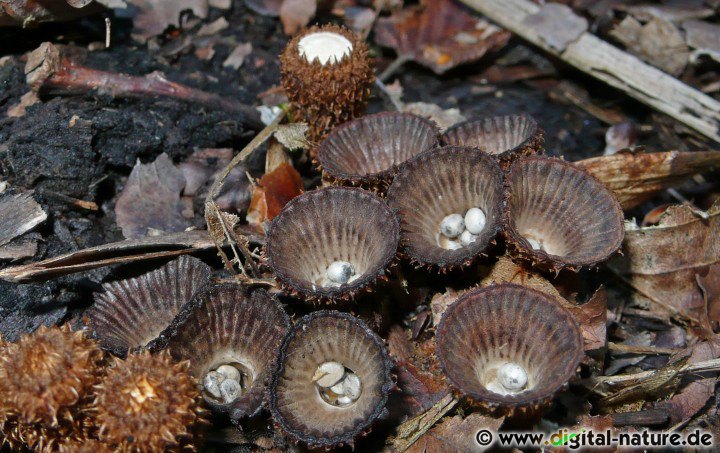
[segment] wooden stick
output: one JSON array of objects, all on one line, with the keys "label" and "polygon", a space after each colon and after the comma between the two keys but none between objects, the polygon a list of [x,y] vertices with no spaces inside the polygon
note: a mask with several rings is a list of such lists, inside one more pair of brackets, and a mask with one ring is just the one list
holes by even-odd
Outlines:
[{"label": "wooden stick", "polygon": [[[460,0],[465,4],[533,44],[554,55],[584,72],[624,92],[630,96],[672,117],[716,142],[720,142],[720,102],[691,87],[662,71],[615,47],[586,31],[580,33],[560,49],[553,46],[567,38],[565,27],[556,27],[557,36],[549,36],[546,28],[541,33],[526,21],[539,13],[551,4],[541,7],[527,0]],[[566,13],[569,17],[573,16],[579,22],[584,20],[570,11]]]}]

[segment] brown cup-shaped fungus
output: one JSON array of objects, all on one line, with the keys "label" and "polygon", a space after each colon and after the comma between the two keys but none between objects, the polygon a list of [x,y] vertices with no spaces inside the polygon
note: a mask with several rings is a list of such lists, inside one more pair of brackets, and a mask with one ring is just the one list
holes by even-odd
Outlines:
[{"label": "brown cup-shaped fungus", "polygon": [[524,114],[487,117],[468,121],[456,125],[448,129],[442,136],[442,142],[447,145],[465,146],[477,148],[502,160],[506,161],[527,155],[539,153],[542,145],[542,133],[537,123],[531,116]]},{"label": "brown cup-shaped fungus", "polygon": [[362,39],[345,28],[334,25],[312,27],[300,33],[289,42],[280,58],[281,83],[291,102],[293,114],[297,116],[296,120],[308,122],[310,128],[310,140],[319,141],[334,127],[360,115],[366,106],[374,78],[367,47]]},{"label": "brown cup-shaped fungus", "polygon": [[502,284],[470,291],[453,303],[444,314],[438,326],[436,337],[438,356],[446,375],[453,387],[476,403],[491,408],[499,407],[510,412],[516,409],[538,409],[573,377],[584,353],[581,333],[571,313],[550,296],[539,291],[512,284]]},{"label": "brown cup-shaped fungus", "polygon": [[396,216],[383,200],[373,193],[357,188],[327,187],[302,194],[288,203],[273,221],[267,236],[266,255],[277,278],[286,290],[311,302],[320,301],[350,300],[362,291],[369,289],[376,280],[384,278],[387,269],[396,255],[399,239],[400,226]]},{"label": "brown cup-shaped fungus", "polygon": [[199,288],[206,283],[211,272],[211,268],[196,258],[182,256],[153,271],[135,278],[103,284],[104,291],[95,295],[95,303],[85,313],[95,336],[100,342],[103,348],[121,356],[125,355],[128,351],[146,347],[150,350],[156,350],[165,339],[163,332]]},{"label": "brown cup-shaped fungus", "polygon": [[504,218],[504,233],[512,253],[542,268],[556,272],[564,268],[575,270],[596,265],[610,257],[621,246],[624,235],[623,212],[613,193],[593,176],[569,163],[559,159],[534,156],[515,161],[506,177],[506,200]]},{"label": "brown cup-shaped fungus", "polygon": [[234,420],[255,415],[261,409],[265,384],[282,339],[290,325],[289,318],[278,301],[264,290],[260,289],[250,292],[247,288],[234,284],[214,284],[200,291],[189,304],[184,307],[169,330],[173,332],[168,348],[175,359],[190,361],[189,372],[202,384],[202,396],[209,407],[218,413],[226,413]]},{"label": "brown cup-shaped fungus", "polygon": [[348,314],[335,311],[320,310],[304,317],[290,330],[283,341],[269,388],[270,408],[274,419],[282,429],[296,440],[314,446],[330,447],[341,444],[352,445],[357,436],[365,432],[384,411],[389,392],[393,385],[391,377],[391,363],[382,340],[360,320]]},{"label": "brown cup-shaped fungus", "polygon": [[438,146],[438,128],[432,121],[409,113],[391,112],[385,112],[377,114],[364,116],[336,128],[318,147],[318,160],[324,172],[332,179],[347,185],[361,185],[365,187],[373,187],[389,183],[397,170],[397,166],[421,152]]},{"label": "brown cup-shaped fungus", "polygon": [[401,237],[403,254],[416,263],[437,268],[441,271],[468,264],[485,250],[501,229],[502,209],[502,171],[492,157],[474,148],[448,146],[424,152],[402,165],[388,191],[387,197],[389,205],[397,212],[401,223]]}]

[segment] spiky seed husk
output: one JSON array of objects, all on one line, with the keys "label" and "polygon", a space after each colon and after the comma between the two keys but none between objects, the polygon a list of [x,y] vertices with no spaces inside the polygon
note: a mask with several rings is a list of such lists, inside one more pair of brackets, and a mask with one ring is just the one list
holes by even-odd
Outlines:
[{"label": "spiky seed husk", "polygon": [[[318,142],[324,138],[334,126],[341,124],[360,115],[366,106],[374,79],[374,74],[366,45],[362,39],[343,27],[334,25],[312,27],[299,34],[289,42],[280,58],[281,82],[292,104],[292,112],[297,120],[307,122],[310,127],[309,133],[311,141]],[[341,35],[352,43],[352,49],[349,55],[344,56],[339,62],[323,64],[316,60],[310,62],[298,53],[298,44],[303,37],[316,32],[329,32]]]},{"label": "spiky seed husk", "polygon": [[4,439],[12,446],[25,445],[40,451],[50,451],[70,442],[82,441],[88,438],[92,425],[89,414],[89,402],[93,387],[98,381],[101,374],[104,357],[96,342],[86,337],[83,332],[73,332],[68,324],[61,327],[41,327],[33,333],[22,337],[17,343],[4,343],[0,348],[0,423]]},{"label": "spiky seed husk", "polygon": [[106,376],[96,388],[95,408],[100,440],[122,451],[136,451],[140,452],[161,451],[167,448],[178,447],[193,440],[197,426],[202,422],[203,411],[199,404],[199,393],[194,380],[187,372],[188,362],[173,363],[168,352],[164,351],[156,355],[145,351],[130,356],[125,360],[117,359],[108,370]]}]

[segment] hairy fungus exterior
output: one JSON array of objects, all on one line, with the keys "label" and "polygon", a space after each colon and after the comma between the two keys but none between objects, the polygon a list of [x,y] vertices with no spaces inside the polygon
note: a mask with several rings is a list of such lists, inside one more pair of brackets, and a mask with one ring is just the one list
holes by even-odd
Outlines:
[{"label": "hairy fungus exterior", "polygon": [[[470,291],[453,303],[443,315],[436,333],[437,353],[448,380],[459,393],[474,402],[490,408],[499,408],[508,412],[539,408],[571,379],[584,355],[582,335],[571,313],[550,296],[539,291],[513,284],[501,284]],[[499,391],[503,388],[498,382],[501,370],[509,365],[524,369],[527,384],[517,391]]]},{"label": "hairy fungus exterior", "polygon": [[103,284],[103,292],[95,294],[95,303],[85,313],[95,336],[103,348],[123,357],[128,351],[146,347],[150,350],[156,349],[163,332],[182,308],[199,288],[206,283],[211,271],[210,267],[198,259],[186,256],[182,256],[153,271],[135,278]]},{"label": "hairy fungus exterior", "polygon": [[116,359],[100,384],[96,388],[96,397],[94,405],[99,439],[119,451],[153,452],[181,446],[192,442],[197,427],[202,421],[203,411],[199,404],[199,394],[194,379],[187,371],[188,363],[174,363],[166,351],[152,356],[147,350],[136,354],[130,354],[126,360]]},{"label": "hairy fungus exterior", "polygon": [[[360,320],[348,314],[335,311],[320,310],[306,316],[297,322],[283,340],[269,388],[270,408],[274,419],[281,429],[297,441],[313,446],[331,447],[343,444],[352,445],[355,439],[370,428],[372,424],[384,411],[390,389],[394,386],[391,376],[391,363],[383,341]],[[352,404],[345,406],[334,406],[323,399],[317,387],[317,371],[319,366],[330,361],[340,363],[355,374],[363,385],[359,397]]]},{"label": "hairy fungus exterior", "polygon": [[[292,104],[292,111],[298,121],[306,121],[310,127],[310,136],[313,141],[320,141],[334,127],[360,115],[366,106],[374,78],[367,47],[362,39],[345,28],[335,25],[313,26],[294,37],[288,44],[280,58],[281,82]],[[303,51],[300,44],[312,34],[325,34],[339,36],[338,41],[349,42],[350,46],[342,49],[338,54],[338,58],[314,58],[310,61],[313,55]]]},{"label": "hairy fungus exterior", "polygon": [[[401,225],[402,253],[413,262],[443,271],[468,264],[487,249],[500,231],[502,223],[502,171],[496,162],[488,155],[474,148],[447,146],[424,152],[402,165],[388,191],[387,197],[388,203],[398,215]],[[444,218],[455,213],[462,215],[472,208],[480,208],[484,212],[486,224],[473,243],[454,250],[446,249],[439,245],[438,234]]]},{"label": "hairy fungus exterior", "polygon": [[430,120],[409,113],[393,112],[384,112],[358,118],[334,129],[319,146],[317,159],[325,174],[334,180],[346,185],[361,185],[365,187],[374,187],[390,183],[399,165],[421,152],[438,146],[438,126]]},{"label": "hairy fungus exterior", "polygon": [[241,396],[231,402],[220,401],[203,389],[202,395],[207,405],[215,411],[228,414],[234,420],[255,415],[262,407],[265,386],[274,360],[277,355],[281,340],[290,326],[289,318],[276,298],[261,289],[250,292],[248,288],[233,284],[218,284],[209,286],[195,296],[192,302],[185,307],[171,328],[175,332],[167,348],[175,359],[190,361],[189,373],[201,384],[208,373],[223,365],[234,365],[246,372],[245,381],[247,385]]},{"label": "hairy fungus exterior", "polygon": [[448,129],[442,136],[442,142],[447,145],[465,146],[477,148],[500,159],[504,164],[508,161],[521,157],[538,153],[542,146],[542,132],[534,118],[525,114],[487,117],[468,121],[456,125]]},{"label": "hairy fungus exterior", "polygon": [[103,354],[96,342],[86,337],[82,331],[74,332],[66,325],[61,327],[41,327],[33,333],[22,337],[17,343],[4,343],[0,349],[0,422],[5,440],[14,446],[23,445],[41,451],[49,451],[60,446],[86,439],[90,428],[88,412],[89,395],[102,372]]},{"label": "hairy fungus exterior", "polygon": [[[279,282],[290,293],[312,302],[327,302],[352,299],[361,292],[369,290],[375,281],[386,278],[386,271],[396,256],[400,233],[400,226],[396,216],[383,200],[373,193],[357,188],[327,187],[302,194],[288,203],[273,221],[267,235],[266,254],[270,264]],[[341,285],[333,286],[324,285],[322,281],[331,265],[338,261],[349,263],[354,269],[353,279]]]},{"label": "hairy fungus exterior", "polygon": [[624,214],[613,193],[594,177],[572,164],[559,159],[533,156],[519,160],[512,164],[506,177],[504,224],[504,233],[511,253],[539,267],[556,272],[564,268],[575,270],[596,265],[606,260],[620,248],[624,237]]}]

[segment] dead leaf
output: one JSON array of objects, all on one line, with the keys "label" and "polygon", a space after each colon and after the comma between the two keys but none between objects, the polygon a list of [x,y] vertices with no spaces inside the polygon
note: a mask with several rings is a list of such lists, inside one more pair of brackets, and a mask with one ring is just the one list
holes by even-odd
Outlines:
[{"label": "dead leaf", "polygon": [[397,363],[396,369],[397,377],[397,385],[401,391],[400,399],[401,403],[399,408],[404,416],[414,416],[423,412],[429,409],[446,395],[450,392],[448,387],[439,385],[438,380],[424,372],[421,371],[411,363],[402,361]]},{"label": "dead leaf", "polygon": [[131,4],[137,7],[138,11],[133,20],[134,30],[134,34],[145,39],[161,34],[168,26],[180,26],[179,22],[181,13],[186,10],[190,10],[196,16],[200,18],[207,18],[208,8],[208,0],[126,0]]},{"label": "dead leaf", "polygon": [[[689,380],[682,388],[680,392],[666,401],[658,403],[654,406],[668,409],[670,416],[670,424],[673,425],[689,419],[696,415],[705,405],[715,392],[715,386],[718,381],[717,373],[708,373],[704,375],[691,375],[685,378],[682,384]],[[694,346],[687,363],[689,364],[702,362],[720,357],[720,337],[712,340],[699,343]],[[682,353],[677,356],[681,357],[688,353]]]},{"label": "dead leaf", "polygon": [[393,325],[389,330],[387,338],[388,350],[391,357],[397,361],[405,361],[409,359],[413,351],[413,347],[405,330],[400,325]]},{"label": "dead leaf", "polygon": [[635,207],[651,198],[655,193],[678,184],[693,175],[707,171],[715,166],[720,166],[720,152],[715,151],[701,152],[686,152],[672,151],[655,153],[633,152],[621,152],[612,155],[590,158],[575,163],[595,176],[614,192],[624,209]]},{"label": "dead leaf", "polygon": [[277,140],[283,145],[290,150],[299,149],[306,149],[309,145],[306,136],[309,127],[307,123],[302,122],[298,123],[292,123],[278,126],[278,127],[274,135]]},{"label": "dead leaf", "polygon": [[461,296],[467,292],[467,290],[458,291],[448,287],[444,293],[438,293],[433,296],[430,303],[431,310],[433,318],[433,325],[438,326],[442,316],[449,306],[457,300]]},{"label": "dead leaf", "polygon": [[627,15],[623,21],[610,31],[611,35],[639,57],[673,75],[677,76],[682,73],[688,61],[689,53],[685,40],[675,25],[665,19],[654,18],[644,26],[631,16]]},{"label": "dead leaf", "polygon": [[264,16],[277,17],[280,13],[281,6],[284,0],[244,0],[246,6],[251,10],[256,13]]},{"label": "dead leaf", "polygon": [[411,453],[438,452],[484,452],[492,446],[481,446],[476,439],[477,433],[481,430],[488,430],[496,433],[503,424],[505,416],[494,418],[477,413],[473,413],[464,419],[458,415],[445,419],[418,439],[407,451]]},{"label": "dead leaf", "polygon": [[258,186],[254,188],[250,206],[248,210],[247,219],[248,223],[255,225],[262,225],[265,221],[273,219],[290,200],[303,192],[303,184],[300,174],[290,164],[283,163],[270,173],[265,174],[258,182]]},{"label": "dead leaf", "polygon": [[628,12],[637,19],[644,22],[648,22],[655,18],[657,18],[675,23],[679,23],[691,19],[698,19],[713,16],[714,12],[712,8],[703,4],[703,2],[683,1],[679,2],[664,2],[668,4],[646,4],[632,5],[636,2],[628,2],[628,5],[623,5],[618,2],[615,7],[619,10],[623,10]]},{"label": "dead leaf", "polygon": [[402,111],[412,113],[430,119],[436,123],[440,129],[441,133],[450,127],[456,124],[466,120],[466,119],[457,108],[444,109],[436,104],[421,102],[416,102],[403,105]]},{"label": "dead leaf", "polygon": [[588,24],[586,19],[575,14],[569,6],[558,3],[547,3],[542,5],[540,10],[537,14],[529,15],[522,23],[532,29],[542,39],[552,48],[560,52],[564,51],[568,45],[577,40],[588,29]]},{"label": "dead leaf", "polygon": [[185,185],[183,195],[191,197],[195,196],[211,177],[228,165],[233,155],[233,150],[230,148],[210,148],[197,150],[184,161],[177,166],[182,173],[185,180]]},{"label": "dead leaf", "polygon": [[373,8],[369,8],[358,6],[342,6],[332,10],[333,14],[342,17],[346,26],[360,36],[367,36],[375,21],[377,13]]},{"label": "dead leaf", "polygon": [[[137,262],[165,257],[179,256],[201,250],[215,249],[215,245],[207,231],[185,231],[178,233],[121,241],[84,249],[24,265],[9,267],[0,270],[0,280],[16,283],[44,281],[61,276],[111,265]],[[264,237],[255,236],[251,239],[257,243],[264,243]]]},{"label": "dead leaf", "polygon": [[698,277],[707,277],[709,269],[717,270],[720,259],[720,203],[716,203],[707,213],[698,213],[691,208],[683,205],[669,207],[661,218],[658,226],[626,229],[622,250],[623,256],[612,259],[609,264],[611,269],[625,278],[639,294],[651,301],[649,307],[651,311],[665,315],[670,311],[685,321],[692,320],[701,335],[707,335],[711,330],[706,299],[698,282]]},{"label": "dead leaf", "polygon": [[585,351],[591,351],[601,349],[606,346],[607,335],[606,331],[607,321],[607,294],[604,287],[600,287],[594,294],[588,302],[578,305],[573,305],[569,308],[576,320],[580,328],[584,341],[584,347]]},{"label": "dead leaf", "polygon": [[395,49],[399,56],[411,59],[431,69],[437,74],[441,74],[459,65],[476,61],[488,52],[497,50],[503,47],[510,37],[509,33],[472,14],[455,2],[448,0],[424,1],[422,6],[407,8],[394,13],[390,17],[378,19],[375,28],[375,39],[378,44]]},{"label": "dead leaf", "polygon": [[153,163],[143,164],[138,160],[130,175],[124,188],[117,200],[115,208],[116,220],[126,238],[141,238],[147,235],[149,229],[171,232],[183,231],[190,225],[182,214],[183,208],[180,198],[181,193],[185,185],[185,179],[182,172],[174,166],[169,157],[163,153]]},{"label": "dead leaf", "polygon": [[285,34],[289,35],[293,35],[297,33],[308,25],[311,19],[315,16],[317,9],[317,0],[283,0],[279,13],[280,19],[282,23]]},{"label": "dead leaf", "polygon": [[39,204],[34,199],[31,191],[14,195],[7,193],[0,195],[0,246],[8,243],[14,239],[31,230],[43,222],[47,219],[47,214]]},{"label": "dead leaf", "polygon": [[683,22],[682,27],[686,32],[685,37],[687,45],[695,50],[693,53],[693,58],[697,58],[698,55],[708,55],[716,61],[720,62],[720,25],[704,21],[694,20]]},{"label": "dead leaf", "polygon": [[698,274],[698,284],[703,293],[705,303],[708,308],[709,316],[712,321],[717,324],[720,324],[720,264],[715,264],[708,267],[707,272],[705,275]]},{"label": "dead leaf", "polygon": [[235,46],[235,47],[224,61],[223,63],[223,67],[230,67],[236,70],[240,68],[244,62],[246,57],[252,54],[253,48],[251,43],[242,43]]}]

